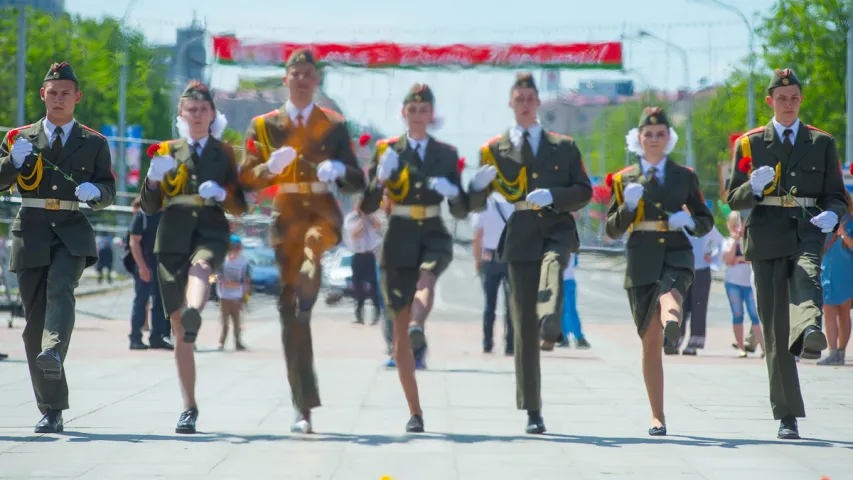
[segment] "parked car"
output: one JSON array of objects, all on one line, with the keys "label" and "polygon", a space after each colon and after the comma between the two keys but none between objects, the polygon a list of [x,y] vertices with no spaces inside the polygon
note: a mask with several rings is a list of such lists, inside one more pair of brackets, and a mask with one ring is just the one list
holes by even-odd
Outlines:
[{"label": "parked car", "polygon": [[264,293],[274,294],[278,291],[279,281],[279,271],[275,257],[275,252],[272,248],[264,246],[259,247],[245,248],[243,253],[247,259],[249,264],[249,274],[251,281],[253,291]]},{"label": "parked car", "polygon": [[354,294],[352,279],[352,259],[353,253],[349,250],[343,247],[339,247],[329,251],[322,260],[323,266],[323,272],[322,285],[326,291],[325,300],[327,304],[336,304],[346,297],[353,298]]}]

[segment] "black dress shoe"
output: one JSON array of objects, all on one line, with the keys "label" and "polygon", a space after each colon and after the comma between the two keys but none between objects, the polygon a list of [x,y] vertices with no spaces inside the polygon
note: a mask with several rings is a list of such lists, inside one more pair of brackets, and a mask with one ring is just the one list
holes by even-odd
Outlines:
[{"label": "black dress shoe", "polygon": [[129,349],[132,350],[145,350],[149,349],[149,346],[144,344],[141,340],[131,340],[130,342]]},{"label": "black dress shoe", "polygon": [[673,345],[677,345],[678,339],[681,334],[679,325],[677,321],[670,320],[666,322],[664,329],[664,337],[669,343]]},{"label": "black dress shoe", "polygon": [[544,421],[539,411],[528,411],[528,423],[526,429],[526,433],[531,434],[542,434],[546,432]]},{"label": "black dress shoe", "polygon": [[654,426],[650,428],[649,427],[648,434],[651,436],[666,436],[667,434],[667,430],[665,425],[661,426]]},{"label": "black dress shoe", "polygon": [[39,354],[36,359],[36,366],[43,371],[45,380],[54,381],[60,380],[62,375],[62,366],[59,354],[55,350],[48,348]]},{"label": "black dress shoe", "polygon": [[827,348],[827,341],[825,336],[821,330],[814,326],[808,326],[803,333],[802,350],[799,356],[804,359],[819,359],[821,356],[821,352]]},{"label": "black dress shoe", "polygon": [[424,433],[424,424],[423,419],[421,415],[413,415],[408,422],[406,426],[406,431],[410,433]]},{"label": "black dress shoe", "polygon": [[48,410],[34,428],[35,433],[56,433],[64,431],[62,414],[61,410]]},{"label": "black dress shoe", "polygon": [[196,434],[196,423],[198,416],[198,411],[196,406],[182,412],[176,427],[176,433],[183,434]]},{"label": "black dress shoe", "polygon": [[801,439],[798,431],[798,426],[796,417],[791,416],[787,416],[781,420],[779,429],[777,435],[778,439]]},{"label": "black dress shoe", "polygon": [[170,337],[163,337],[161,338],[153,338],[149,339],[149,345],[151,349],[159,349],[170,350],[170,351],[174,350],[174,345]]},{"label": "black dress shoe", "polygon": [[194,343],[200,328],[202,320],[200,313],[196,308],[186,306],[181,310],[180,317],[180,321],[184,331],[184,342],[189,343]]},{"label": "black dress shoe", "polygon": [[0,361],[4,360],[4,359],[8,358],[8,354],[2,353],[0,353]]}]

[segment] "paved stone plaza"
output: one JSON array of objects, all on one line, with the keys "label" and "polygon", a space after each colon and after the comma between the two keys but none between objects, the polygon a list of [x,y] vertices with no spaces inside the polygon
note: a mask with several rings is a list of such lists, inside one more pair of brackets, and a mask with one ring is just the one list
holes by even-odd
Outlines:
[{"label": "paved stone plaza", "polygon": [[384,343],[378,326],[352,326],[349,306],[320,307],[315,315],[313,336],[323,407],[314,412],[315,435],[303,437],[288,432],[293,417],[273,299],[254,298],[245,333],[248,352],[215,351],[219,322],[215,303],[206,312],[197,355],[200,435],[179,437],[173,430],[182,406],[173,361],[168,351],[128,351],[130,289],[79,299],[78,318],[67,364],[72,408],[64,413],[66,433],[55,435],[34,435],[32,428],[38,418],[24,358],[20,319],[13,330],[0,328],[0,350],[11,356],[0,364],[0,478],[75,478],[98,479],[141,478],[209,479],[242,478],[377,480],[386,475],[394,480],[674,479],[840,480],[853,478],[853,367],[818,367],[807,361],[799,363],[808,416],[800,422],[802,441],[778,441],[768,402],[766,368],[761,358],[735,359],[727,303],[720,284],[713,285],[707,348],[696,357],[665,357],[668,437],[648,437],[650,415],[639,366],[640,349],[622,286],[619,260],[582,255],[578,276],[580,311],[592,350],[561,349],[543,353],[543,412],[549,433],[542,436],[524,435],[526,415],[515,409],[513,360],[500,354],[484,355],[481,351],[481,293],[467,255],[461,251],[450,271],[442,278],[435,311],[427,330],[431,344],[429,370],[417,373],[428,434],[404,434],[408,413],[395,370],[385,370]]}]

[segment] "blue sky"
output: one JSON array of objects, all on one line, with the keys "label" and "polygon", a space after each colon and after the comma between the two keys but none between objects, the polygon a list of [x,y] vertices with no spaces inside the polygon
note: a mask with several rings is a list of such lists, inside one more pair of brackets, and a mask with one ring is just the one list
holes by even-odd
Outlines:
[{"label": "blue sky", "polygon": [[[457,43],[618,41],[622,33],[630,34],[643,28],[688,50],[691,86],[695,88],[703,77],[713,82],[723,80],[736,62],[747,54],[747,28],[735,14],[712,5],[706,0],[662,0],[658,1],[612,0],[585,2],[574,0],[542,0],[530,3],[501,0],[434,0],[427,2],[329,0],[308,2],[265,1],[238,3],[222,0],[137,0],[131,10],[127,23],[142,30],[152,43],[173,43],[176,28],[189,24],[195,14],[212,33],[231,33],[250,41],[340,42],[394,41],[404,43]],[[371,72],[353,69],[337,69],[328,74],[326,89],[342,106],[346,114],[395,134],[403,131],[399,118],[399,102],[411,83],[428,82],[436,92],[439,112],[445,117],[444,127],[434,135],[459,147],[463,156],[474,157],[478,146],[513,122],[507,103],[507,90],[514,73],[500,70],[484,72],[393,71]],[[645,80],[657,87],[674,89],[684,85],[684,69],[680,57],[660,43],[648,40],[625,43],[624,62],[626,67],[638,70],[644,78],[632,77],[641,87]],[[66,10],[86,16],[123,16],[129,1],[66,0]],[[234,88],[240,75],[279,75],[280,70],[248,70],[230,66],[212,66],[213,87],[226,90]],[[561,87],[574,89],[580,80],[627,78],[616,71],[562,71]],[[732,0],[750,19],[755,11],[765,15],[775,2],[771,0]]]}]

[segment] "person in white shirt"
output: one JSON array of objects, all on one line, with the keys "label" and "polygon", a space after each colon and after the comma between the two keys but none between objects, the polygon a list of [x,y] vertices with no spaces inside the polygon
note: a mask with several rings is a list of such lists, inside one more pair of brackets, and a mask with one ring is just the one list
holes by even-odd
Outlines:
[{"label": "person in white shirt", "polygon": [[739,351],[738,356],[742,358],[748,357],[745,350],[743,325],[745,318],[744,307],[751,320],[751,329],[755,338],[762,348],[762,359],[764,355],[764,344],[752,286],[752,269],[750,263],[743,257],[742,246],[743,224],[739,212],[732,212],[728,218],[728,228],[731,235],[722,243],[723,262],[727,265],[725,275],[725,287],[733,318],[733,327],[735,339],[735,348]]},{"label": "person in white shirt", "polygon": [[712,280],[711,267],[719,261],[723,236],[714,226],[709,233],[701,237],[693,237],[686,233],[690,239],[693,246],[694,260],[694,279],[687,292],[684,302],[683,313],[684,319],[680,327],[680,337],[676,345],[670,345],[665,341],[664,352],[669,355],[676,354],[686,336],[687,327],[690,323],[690,335],[687,345],[682,351],[681,355],[696,355],[697,350],[704,348],[705,341],[708,304]]},{"label": "person in white shirt", "polygon": [[[374,305],[372,325],[378,324],[381,316],[379,298],[378,278],[376,274],[377,266],[375,253],[382,241],[387,224],[387,218],[382,210],[366,215],[357,208],[344,217],[344,242],[353,253],[352,264],[352,281],[356,296],[355,323],[363,324],[363,308],[368,297]],[[354,205],[360,205],[360,198],[356,198]]]},{"label": "person in white shirt", "polygon": [[514,336],[509,307],[509,287],[507,273],[507,264],[498,262],[496,252],[501,235],[514,208],[500,193],[494,192],[489,196],[485,209],[475,215],[474,223],[473,252],[475,270],[482,280],[485,302],[483,314],[483,353],[491,353],[494,346],[493,336],[498,293],[502,285],[504,290],[505,313],[504,317],[505,347],[505,354],[509,356],[514,355]]},{"label": "person in white shirt", "polygon": [[240,313],[247,301],[249,292],[251,287],[248,261],[242,254],[242,245],[240,237],[236,235],[231,235],[229,250],[217,279],[216,285],[220,303],[222,326],[219,342],[219,350],[223,350],[229,331],[229,323],[233,323],[235,350],[240,351],[247,349],[241,341],[241,324]]},{"label": "person in white shirt", "polygon": [[581,323],[577,307],[577,289],[575,277],[575,269],[578,263],[578,255],[573,252],[570,256],[567,268],[563,271],[564,295],[564,300],[562,322],[563,338],[559,345],[567,348],[570,344],[569,335],[574,336],[578,349],[587,349],[591,346],[584,336],[582,330]]}]

